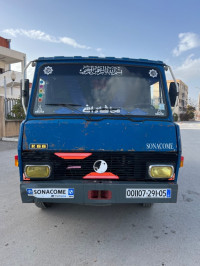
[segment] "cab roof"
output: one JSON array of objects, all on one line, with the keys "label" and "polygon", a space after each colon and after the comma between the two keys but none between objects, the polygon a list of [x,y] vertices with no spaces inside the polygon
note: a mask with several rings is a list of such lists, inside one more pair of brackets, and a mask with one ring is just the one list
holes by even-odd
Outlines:
[{"label": "cab roof", "polygon": [[53,57],[39,57],[36,61],[35,59],[36,63],[38,61],[89,61],[93,62],[96,61],[109,61],[121,63],[128,62],[143,63],[160,65],[164,65],[166,64],[162,61],[158,61],[145,59],[134,59],[128,58],[122,57],[124,58],[108,57],[104,57],[92,56],[86,57],[78,56],[68,57],[60,56],[57,56]]}]

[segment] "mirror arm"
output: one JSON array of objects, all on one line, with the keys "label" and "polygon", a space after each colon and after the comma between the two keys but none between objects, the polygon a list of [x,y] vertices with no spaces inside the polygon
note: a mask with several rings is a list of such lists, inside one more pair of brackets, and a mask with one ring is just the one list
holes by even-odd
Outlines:
[{"label": "mirror arm", "polygon": [[26,109],[25,104],[24,93],[25,95],[24,91],[24,87],[25,83],[24,85],[25,78],[25,74],[27,69],[30,65],[30,64],[35,62],[35,60],[31,61],[27,64],[22,73],[22,104],[24,111],[25,115],[27,114],[27,110]]}]

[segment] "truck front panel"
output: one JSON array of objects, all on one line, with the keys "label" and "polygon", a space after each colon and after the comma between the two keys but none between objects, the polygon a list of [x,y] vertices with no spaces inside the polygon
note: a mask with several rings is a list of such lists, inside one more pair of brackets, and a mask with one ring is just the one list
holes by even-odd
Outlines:
[{"label": "truck front panel", "polygon": [[[27,117],[21,128],[19,143],[19,161],[21,184],[21,194],[23,202],[58,202],[90,204],[129,203],[169,203],[176,202],[178,186],[177,181],[181,155],[180,133],[178,127],[173,122],[169,101],[163,67],[161,63],[128,62],[122,61],[111,62],[107,59],[99,63],[89,60],[85,62],[80,60],[71,62],[56,60],[42,60],[37,62],[35,77]],[[45,166],[48,174],[43,176],[37,172]],[[151,167],[155,168],[156,177],[152,177]],[[170,175],[166,178],[167,171],[171,171]]]}]

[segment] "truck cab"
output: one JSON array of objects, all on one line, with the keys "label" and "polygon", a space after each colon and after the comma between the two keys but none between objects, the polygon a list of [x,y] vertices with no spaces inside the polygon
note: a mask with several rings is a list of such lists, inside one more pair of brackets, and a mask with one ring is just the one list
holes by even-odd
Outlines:
[{"label": "truck cab", "polygon": [[179,126],[173,122],[172,108],[178,91],[168,93],[165,71],[168,67],[163,62],[140,59],[83,57],[54,57],[52,58],[39,58],[34,61],[35,71],[29,103],[25,105],[26,118],[21,124],[18,147],[18,154],[21,198],[23,203],[35,203],[37,207],[45,208],[54,203],[98,204],[135,203],[141,203],[148,206],[154,203],[176,203],[178,187],[177,181],[179,169],[181,165],[181,143]]}]

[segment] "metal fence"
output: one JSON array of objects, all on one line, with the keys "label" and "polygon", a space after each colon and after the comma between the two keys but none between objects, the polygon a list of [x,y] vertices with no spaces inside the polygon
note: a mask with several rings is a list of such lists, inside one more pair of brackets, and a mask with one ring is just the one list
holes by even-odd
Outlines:
[{"label": "metal fence", "polygon": [[14,119],[16,118],[16,114],[12,112],[13,108],[18,102],[18,100],[17,99],[7,98],[5,100],[5,118],[8,119]]}]

